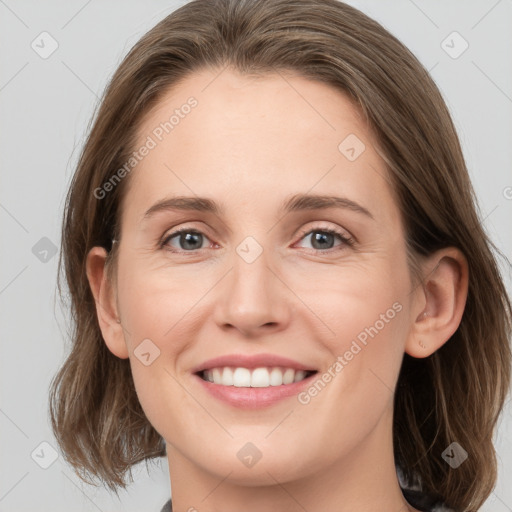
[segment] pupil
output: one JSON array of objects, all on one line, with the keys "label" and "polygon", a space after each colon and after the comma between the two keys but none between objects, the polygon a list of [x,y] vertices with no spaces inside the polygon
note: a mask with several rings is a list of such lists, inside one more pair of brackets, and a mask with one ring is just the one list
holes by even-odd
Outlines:
[{"label": "pupil", "polygon": [[[183,249],[195,249],[200,248],[202,244],[200,240],[199,247],[198,247],[194,245],[194,241],[197,244],[198,237],[201,237],[202,235],[198,233],[185,233],[187,234],[182,234],[180,238],[181,245]],[[193,244],[191,245],[188,244]]]},{"label": "pupil", "polygon": [[[315,249],[318,248],[322,249],[328,248],[332,248],[333,244],[326,244],[330,247],[326,247],[325,241],[326,237],[330,237],[332,240],[333,236],[331,233],[316,232],[313,237],[313,241],[312,244]],[[315,247],[315,243],[320,243],[319,247]],[[333,242],[333,240],[330,241]]]}]

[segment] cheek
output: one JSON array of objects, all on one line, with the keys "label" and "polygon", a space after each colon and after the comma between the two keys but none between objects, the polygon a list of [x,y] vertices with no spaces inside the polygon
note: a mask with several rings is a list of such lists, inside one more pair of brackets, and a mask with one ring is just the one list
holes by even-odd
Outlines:
[{"label": "cheek", "polygon": [[358,400],[386,399],[394,388],[403,356],[408,327],[409,276],[405,260],[401,253],[385,258],[373,259],[371,265],[353,264],[350,269],[338,268],[330,271],[329,279],[325,278],[315,281],[315,285],[309,287],[306,295],[308,307],[315,313],[308,330],[319,332],[319,326],[325,326],[325,335],[321,339],[329,354],[326,364],[331,373],[342,378],[332,378],[333,400],[342,393],[347,397],[352,396]]},{"label": "cheek", "polygon": [[[369,273],[364,277],[353,272],[352,277],[359,285],[350,286],[349,278],[343,281],[344,287],[334,286],[323,292],[317,291],[316,311],[334,333],[330,333],[322,338],[322,342],[328,353],[324,366],[316,379],[300,398],[305,416],[314,417],[321,430],[329,433],[334,452],[353,446],[376,425],[383,414],[391,408],[396,384],[401,364],[407,323],[406,318],[407,314],[401,287],[394,286],[392,282],[376,279],[377,275],[387,275],[381,273],[373,276]],[[320,443],[316,448],[322,450]],[[314,299],[315,293],[309,296]],[[322,301],[323,309],[319,307]]]},{"label": "cheek", "polygon": [[173,338],[173,344],[166,346],[165,351],[179,350],[179,345],[183,337],[177,334],[188,319],[188,315],[203,287],[200,283],[194,282],[192,275],[186,282],[177,272],[172,273],[161,270],[137,268],[136,264],[127,264],[119,270],[119,304],[125,329],[125,338],[132,352],[143,339],[150,338],[162,350],[164,346],[163,340]]},{"label": "cheek", "polygon": [[150,422],[158,429],[164,427],[171,431],[174,423],[170,420],[172,411],[181,410],[182,405],[187,410],[193,409],[193,404],[187,403],[187,394],[174,377],[180,378],[177,364],[184,353],[193,345],[193,341],[199,337],[198,333],[205,315],[201,313],[201,303],[197,304],[200,297],[206,293],[209,284],[194,281],[194,277],[171,279],[170,272],[151,270],[136,270],[137,265],[125,265],[119,267],[119,306],[123,320],[124,334],[129,351],[133,379],[139,400]]},{"label": "cheek", "polygon": [[294,288],[299,296],[304,297],[309,310],[309,314],[304,310],[304,317],[316,318],[316,327],[323,326],[327,335],[322,339],[337,353],[345,348],[353,340],[357,339],[362,346],[374,339],[392,339],[403,329],[404,309],[408,297],[407,272],[401,267],[391,268],[391,264],[383,260],[380,265],[364,265],[354,264],[347,268],[331,268],[326,272],[318,273],[304,285],[296,281]]},{"label": "cheek", "polygon": [[372,388],[384,386],[393,389],[403,355],[406,329],[404,306],[397,298],[397,294],[391,294],[384,290],[373,289],[373,293],[369,295],[362,294],[346,296],[336,317],[329,322],[336,334],[327,340],[329,351],[332,355],[332,365],[336,361],[342,365],[336,367],[343,373],[344,387],[364,394]]}]

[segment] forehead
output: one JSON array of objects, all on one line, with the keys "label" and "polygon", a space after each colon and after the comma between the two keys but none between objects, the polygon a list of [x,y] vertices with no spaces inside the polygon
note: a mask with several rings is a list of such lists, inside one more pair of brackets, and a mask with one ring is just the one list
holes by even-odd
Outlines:
[{"label": "forehead", "polygon": [[248,76],[229,69],[213,70],[206,69],[192,74],[167,91],[153,109],[147,113],[139,126],[137,148],[142,147],[150,138],[152,148],[137,164],[131,176],[127,205],[139,219],[154,201],[170,195],[213,196],[240,206],[248,203],[269,204],[272,198],[281,204],[283,195],[301,192],[344,194],[362,202],[375,203],[376,215],[383,215],[393,204],[384,204],[391,200],[387,174],[382,161],[375,149],[376,141],[363,119],[360,111],[346,95],[332,86],[284,71],[257,76]]},{"label": "forehead", "polygon": [[[192,73],[164,93],[156,106],[143,117],[138,132],[140,143],[149,134],[164,130],[163,137],[170,143],[185,131],[188,139],[195,131],[198,137],[207,135],[209,140],[223,139],[227,136],[257,135],[260,140],[266,133],[268,140],[278,134],[281,142],[299,141],[300,136],[305,134],[313,140],[338,138],[346,130],[353,130],[366,137],[368,128],[362,119],[360,111],[344,92],[328,84],[304,77],[295,72],[285,70],[259,75],[245,75],[229,68],[224,70],[205,69]],[[172,129],[166,131],[162,125],[171,120]],[[187,106],[192,97],[197,105],[192,108]]]}]

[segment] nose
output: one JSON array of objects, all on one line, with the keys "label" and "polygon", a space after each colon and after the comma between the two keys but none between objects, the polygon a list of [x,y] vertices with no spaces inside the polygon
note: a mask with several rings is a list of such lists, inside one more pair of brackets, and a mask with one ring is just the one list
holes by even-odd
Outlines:
[{"label": "nose", "polygon": [[271,268],[268,264],[265,251],[256,260],[249,263],[235,252],[233,259],[233,266],[224,279],[223,285],[216,291],[218,292],[214,317],[218,326],[225,331],[232,329],[236,329],[246,337],[253,338],[259,335],[283,330],[288,326],[290,319],[290,307],[289,302],[291,293],[276,271]]}]

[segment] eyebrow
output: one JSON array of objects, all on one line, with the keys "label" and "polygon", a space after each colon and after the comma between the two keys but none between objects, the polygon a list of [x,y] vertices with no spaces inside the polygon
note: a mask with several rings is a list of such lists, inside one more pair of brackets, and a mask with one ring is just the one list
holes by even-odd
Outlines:
[{"label": "eyebrow", "polygon": [[[284,201],[280,209],[281,213],[287,213],[308,210],[314,210],[336,208],[347,209],[364,215],[375,221],[374,217],[369,210],[355,202],[347,198],[327,195],[303,194],[295,194]],[[157,213],[164,211],[198,211],[211,213],[221,217],[224,213],[224,208],[210,198],[195,197],[177,196],[164,199],[159,201],[150,207],[143,216],[142,221],[145,221]]]}]

